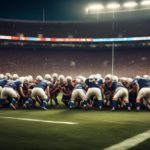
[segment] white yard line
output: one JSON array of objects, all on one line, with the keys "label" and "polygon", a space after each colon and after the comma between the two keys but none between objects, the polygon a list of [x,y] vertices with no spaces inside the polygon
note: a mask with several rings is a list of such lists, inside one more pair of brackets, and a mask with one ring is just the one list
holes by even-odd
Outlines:
[{"label": "white yard line", "polygon": [[51,123],[64,124],[72,124],[70,125],[74,124],[78,124],[79,123],[67,122],[56,121],[42,120],[32,119],[22,118],[8,117],[0,117],[0,118],[9,119],[13,119],[20,120],[29,121],[38,122]]},{"label": "white yard line", "polygon": [[109,147],[103,150],[126,150],[137,145],[142,142],[150,138],[150,130],[147,131],[141,134],[139,134],[126,140],[115,145]]}]

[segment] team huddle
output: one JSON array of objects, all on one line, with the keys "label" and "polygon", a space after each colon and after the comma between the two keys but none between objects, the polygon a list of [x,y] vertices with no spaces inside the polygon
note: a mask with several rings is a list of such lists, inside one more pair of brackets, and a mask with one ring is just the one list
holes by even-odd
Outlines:
[{"label": "team huddle", "polygon": [[77,107],[81,108],[82,110],[86,110],[92,107],[95,107],[102,111],[104,106],[112,106],[111,111],[115,111],[116,107],[123,108],[127,108],[128,111],[131,111],[131,109],[135,109],[135,111],[140,111],[141,106],[150,109],[150,77],[147,75],[142,76],[144,77],[136,76],[135,79],[122,77],[123,78],[119,78],[110,74],[106,75],[103,79],[101,74],[91,75],[87,78],[80,76],[75,76],[73,80],[71,76],[64,77],[63,75],[58,76],[55,72],[51,77],[50,73],[45,75],[44,79],[39,74],[34,81],[31,75],[23,77],[19,77],[17,74],[11,75],[10,73],[6,73],[6,75],[0,74],[0,108],[4,107],[9,104],[14,110],[18,107],[23,107],[24,109],[31,108],[35,108],[37,102],[43,110],[47,110],[46,106],[49,101],[51,106],[54,100],[56,108],[60,106],[59,105],[57,97],[60,92],[62,93],[62,101],[65,105],[71,109]]}]

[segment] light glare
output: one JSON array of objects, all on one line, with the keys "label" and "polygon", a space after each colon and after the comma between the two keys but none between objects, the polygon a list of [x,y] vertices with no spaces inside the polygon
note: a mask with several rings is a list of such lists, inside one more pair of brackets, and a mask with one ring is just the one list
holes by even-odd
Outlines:
[{"label": "light glare", "polygon": [[143,1],[142,0],[141,5],[150,5],[150,1]]},{"label": "light glare", "polygon": [[136,2],[128,2],[130,3],[125,3],[124,6],[127,7],[133,7],[139,4],[135,3]]},{"label": "light glare", "polygon": [[113,8],[111,9],[115,8],[119,8],[121,6],[118,4],[110,4],[106,7],[109,8]]},{"label": "light glare", "polygon": [[104,8],[102,5],[92,5],[88,8],[92,10],[96,10]]}]

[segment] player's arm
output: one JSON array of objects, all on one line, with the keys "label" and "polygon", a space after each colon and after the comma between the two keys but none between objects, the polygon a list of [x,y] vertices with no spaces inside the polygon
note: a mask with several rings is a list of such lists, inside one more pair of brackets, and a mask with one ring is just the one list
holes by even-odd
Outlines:
[{"label": "player's arm", "polygon": [[26,97],[24,93],[23,92],[22,87],[19,87],[19,91],[21,95],[25,98]]},{"label": "player's arm", "polygon": [[69,94],[64,93],[61,89],[59,89],[61,93],[65,96],[70,96],[72,92],[71,90]]},{"label": "player's arm", "polygon": [[101,87],[102,94],[103,93],[105,92],[105,84],[102,84]]},{"label": "player's arm", "polygon": [[48,98],[49,99],[50,99],[50,95],[49,88],[50,86],[47,85],[46,90]]},{"label": "player's arm", "polygon": [[16,93],[19,100],[20,98],[20,96],[17,90]]},{"label": "player's arm", "polygon": [[129,94],[133,93],[134,91],[134,89],[128,89]]},{"label": "player's arm", "polygon": [[55,93],[58,89],[59,91],[59,88],[55,88],[55,89],[51,91],[51,94]]},{"label": "player's arm", "polygon": [[87,91],[88,87],[88,85],[85,85],[85,91]]},{"label": "player's arm", "polygon": [[134,82],[136,83],[132,86],[135,88],[135,91],[137,95],[139,91],[139,86],[138,82]]},{"label": "player's arm", "polygon": [[111,89],[113,83],[112,82],[108,85],[109,89]]},{"label": "player's arm", "polygon": [[29,88],[27,84],[24,82],[24,86],[28,89]]}]

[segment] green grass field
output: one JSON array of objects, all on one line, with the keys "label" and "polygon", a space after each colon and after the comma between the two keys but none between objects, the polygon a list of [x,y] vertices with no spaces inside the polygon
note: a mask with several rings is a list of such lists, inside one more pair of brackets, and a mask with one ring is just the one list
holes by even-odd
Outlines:
[{"label": "green grass field", "polygon": [[[78,109],[70,109],[66,107],[60,102],[61,96],[59,96],[59,101],[61,104],[59,108],[47,106],[48,111],[44,111],[40,109],[34,109],[24,110],[21,108],[14,110],[10,108],[0,108],[0,117],[8,117],[23,118],[43,120],[58,121],[79,123],[74,125],[66,124],[60,124],[39,122],[35,122],[22,120],[18,120],[5,118],[0,118],[0,150],[9,150],[7,149],[16,150],[16,149],[23,150],[34,150],[32,149],[39,150],[64,150],[81,150],[85,149],[100,150],[108,147],[118,143],[138,134],[145,132],[150,129],[150,112],[147,110],[141,110],[141,112],[127,112],[127,110],[116,110],[116,112],[110,112],[109,109],[105,111],[100,111],[96,109],[85,111]],[[147,140],[132,148],[130,148],[134,150],[149,149],[150,143],[149,145],[150,139]]]}]

